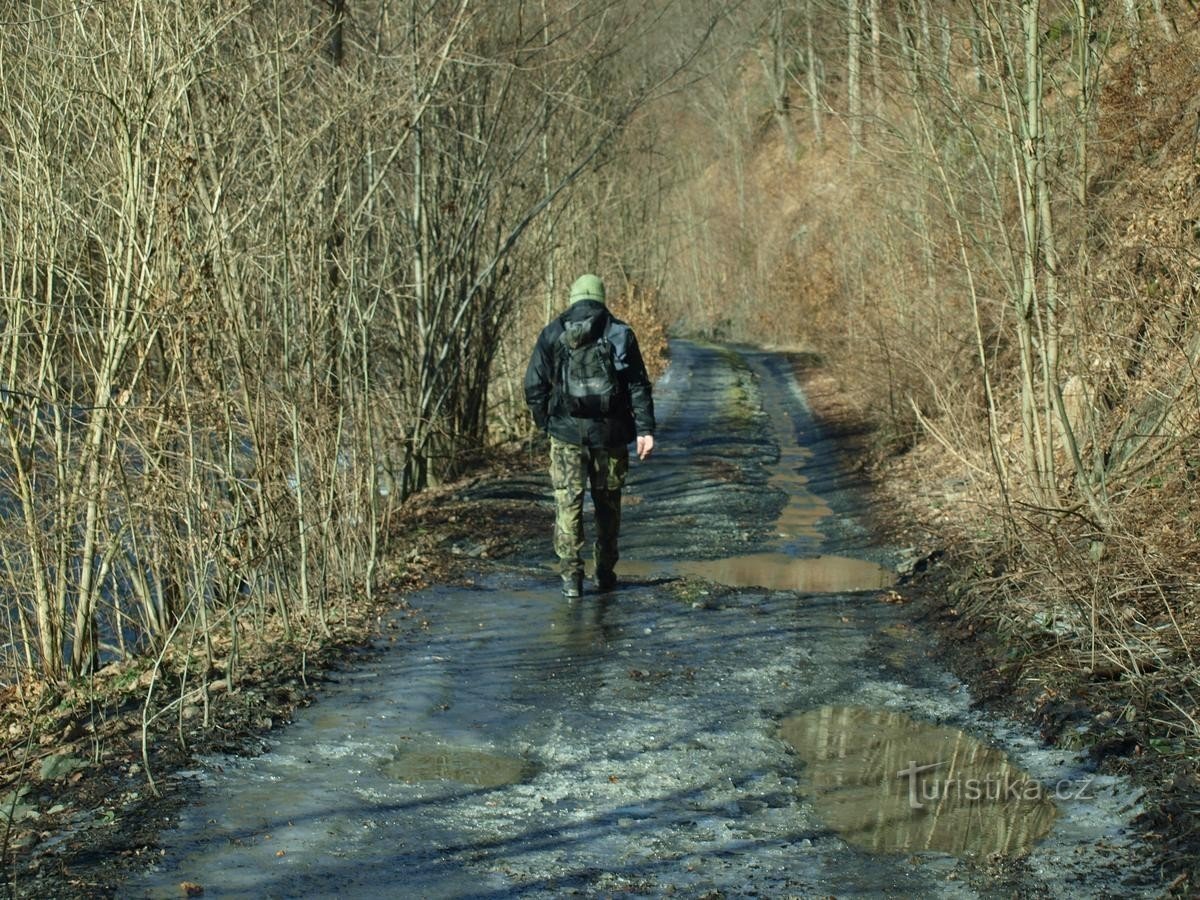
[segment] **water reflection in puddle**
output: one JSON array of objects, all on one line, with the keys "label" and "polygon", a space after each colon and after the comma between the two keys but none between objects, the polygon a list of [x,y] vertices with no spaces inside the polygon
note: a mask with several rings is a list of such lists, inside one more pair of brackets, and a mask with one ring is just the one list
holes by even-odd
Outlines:
[{"label": "water reflection in puddle", "polygon": [[780,734],[803,760],[818,814],[850,843],[875,852],[939,851],[959,855],[1022,854],[1048,832],[1058,812],[1046,789],[1013,764],[1003,751],[985,745],[957,729],[923,724],[899,713],[855,707],[827,706],[790,717],[781,724]]},{"label": "water reflection in puddle", "polygon": [[657,575],[679,575],[692,576],[734,587],[753,587],[814,593],[827,593],[882,589],[893,585],[898,578],[894,571],[865,560],[825,555],[811,558],[794,558],[782,553],[757,553],[715,560],[648,563],[622,560],[617,567],[618,574],[625,577],[651,577]]},{"label": "water reflection in puddle", "polygon": [[797,437],[793,409],[801,400],[775,379],[765,378],[760,381],[762,407],[776,429],[780,455],[767,484],[786,494],[787,500],[775,523],[776,534],[784,538],[804,538],[820,540],[825,536],[818,527],[819,523],[833,515],[833,510],[824,499],[812,492],[806,472],[813,459],[813,450]]},{"label": "water reflection in puddle", "polygon": [[452,782],[486,788],[494,788],[525,781],[532,773],[532,765],[525,759],[483,751],[449,746],[405,748],[381,765],[383,772],[393,779],[407,783],[434,782]]},{"label": "water reflection in puddle", "polygon": [[[808,477],[803,473],[812,456],[812,451],[795,443],[784,436],[780,446],[780,458],[768,480],[769,486],[785,493],[787,500],[774,525],[777,534],[784,538],[807,538],[821,540],[825,536],[818,527],[819,523],[833,515],[832,509],[825,500],[811,491]],[[779,422],[790,422],[786,410],[781,407],[774,414]]]},{"label": "water reflection in puddle", "polygon": [[810,492],[807,487],[808,479],[804,476],[782,469],[767,480],[769,485],[787,493],[788,500],[775,523],[776,532],[782,537],[789,538],[805,537],[819,540],[824,537],[817,524],[832,515],[832,509],[825,501]]}]

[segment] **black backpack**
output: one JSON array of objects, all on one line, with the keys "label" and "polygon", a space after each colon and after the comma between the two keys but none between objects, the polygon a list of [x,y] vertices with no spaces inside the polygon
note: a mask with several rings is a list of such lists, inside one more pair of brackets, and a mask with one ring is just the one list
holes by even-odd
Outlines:
[{"label": "black backpack", "polygon": [[621,395],[621,387],[614,360],[613,348],[601,327],[599,335],[594,333],[599,323],[591,319],[564,323],[564,330],[559,342],[561,367],[559,381],[560,396],[564,410],[571,417],[598,419],[606,418],[618,409]]}]

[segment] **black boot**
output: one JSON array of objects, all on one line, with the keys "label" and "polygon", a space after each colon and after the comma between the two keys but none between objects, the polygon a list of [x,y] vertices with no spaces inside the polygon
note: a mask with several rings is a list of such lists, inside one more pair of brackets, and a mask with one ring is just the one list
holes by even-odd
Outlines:
[{"label": "black boot", "polygon": [[574,599],[582,596],[582,574],[564,574],[562,577],[562,592],[563,596],[569,599]]},{"label": "black boot", "polygon": [[609,569],[598,569],[596,573],[595,580],[598,590],[606,592],[615,589],[617,582],[615,572]]}]

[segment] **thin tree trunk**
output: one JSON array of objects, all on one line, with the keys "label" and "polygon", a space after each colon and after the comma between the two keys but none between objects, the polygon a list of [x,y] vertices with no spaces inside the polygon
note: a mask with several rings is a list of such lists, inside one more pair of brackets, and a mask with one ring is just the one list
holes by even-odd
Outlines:
[{"label": "thin tree trunk", "polygon": [[818,145],[823,145],[824,141],[818,78],[817,73],[817,61],[813,36],[813,0],[807,0],[806,5],[805,30],[807,79],[812,125],[815,139]]},{"label": "thin tree trunk", "polygon": [[847,25],[848,35],[847,68],[848,112],[850,135],[850,154],[853,158],[860,152],[862,144],[861,66],[861,23],[860,0],[847,0]]},{"label": "thin tree trunk", "polygon": [[[1086,502],[1097,524],[1106,529],[1109,523],[1108,512],[1094,492],[1089,476],[1084,467],[1072,425],[1066,411],[1059,378],[1059,307],[1060,301],[1059,268],[1043,120],[1043,78],[1039,26],[1037,12],[1038,2],[1033,2],[1027,11],[1026,26],[1032,33],[1026,37],[1033,43],[1033,55],[1026,63],[1034,65],[1027,75],[1036,92],[1036,102],[1028,112],[1032,122],[1029,152],[1033,155],[1035,181],[1031,188],[1036,194],[1041,256],[1045,272],[1042,303],[1045,313],[1041,341],[1047,420],[1053,420],[1062,436],[1075,476],[1075,486]],[[1045,435],[1049,483],[1054,496],[1058,495],[1053,470],[1054,446],[1054,428],[1048,426]]]},{"label": "thin tree trunk", "polygon": [[[412,263],[417,346],[415,355],[418,361],[414,410],[417,414],[409,432],[409,440],[406,445],[405,474],[403,496],[425,488],[427,481],[427,398],[434,389],[429,382],[433,375],[428,364],[432,350],[433,331],[438,323],[433,320],[430,273],[431,262],[428,214],[426,207],[426,139],[424,122],[413,126],[412,151],[413,170],[410,226],[413,234]],[[417,5],[416,0],[412,0],[410,8],[411,71],[414,106],[419,106],[421,81],[419,69],[420,48]]]},{"label": "thin tree trunk", "polygon": [[953,34],[949,17],[945,15],[940,18],[939,29],[941,37],[939,76],[941,84],[948,88],[950,84],[950,71],[952,59],[953,41]]},{"label": "thin tree trunk", "polygon": [[1016,322],[1021,373],[1020,407],[1022,445],[1027,482],[1037,503],[1044,506],[1051,505],[1051,495],[1043,435],[1038,413],[1033,333],[1037,310],[1037,269],[1038,227],[1037,200],[1034,192],[1036,162],[1033,149],[1038,140],[1036,118],[1030,110],[1036,110],[1039,100],[1037,93],[1038,45],[1037,23],[1040,0],[1021,0],[1025,26],[1025,56],[1026,78],[1017,151],[1019,161],[1016,181],[1020,196],[1023,232],[1022,275]]},{"label": "thin tree trunk", "polygon": [[873,113],[877,119],[882,118],[884,90],[882,62],[882,32],[880,0],[869,0],[868,12],[870,28],[872,85],[873,91]]},{"label": "thin tree trunk", "polygon": [[[341,283],[341,264],[340,257],[344,250],[345,235],[340,221],[338,209],[343,186],[341,140],[340,127],[335,124],[330,127],[329,168],[325,186],[325,197],[328,220],[328,234],[325,247],[326,287],[329,293],[324,312],[325,351],[327,371],[319,373],[334,397],[338,395],[342,365],[343,336],[339,316],[342,304],[338,302],[337,294]],[[346,13],[346,0],[331,0],[331,22],[329,42],[330,61],[334,68],[340,68],[344,61],[344,29]]]},{"label": "thin tree trunk", "polygon": [[1081,253],[1085,266],[1088,253],[1087,235],[1089,231],[1088,220],[1089,139],[1091,107],[1091,96],[1090,35],[1092,24],[1090,6],[1090,0],[1076,0],[1077,76],[1077,93],[1076,110],[1077,116],[1076,199],[1081,208],[1086,237],[1081,246]]},{"label": "thin tree trunk", "polygon": [[1122,0],[1122,6],[1129,34],[1129,41],[1135,77],[1135,95],[1139,97],[1144,96],[1146,92],[1146,74],[1142,48],[1141,23],[1137,0]]},{"label": "thin tree trunk", "polygon": [[[1025,0],[1023,23],[1025,42],[1025,139],[1023,143],[1026,183],[1026,200],[1031,244],[1026,248],[1031,267],[1030,304],[1032,323],[1037,333],[1037,347],[1042,369],[1042,397],[1039,414],[1045,423],[1038,437],[1043,492],[1047,499],[1058,505],[1051,395],[1055,379],[1052,362],[1057,356],[1057,349],[1048,345],[1056,342],[1053,307],[1055,299],[1055,274],[1051,260],[1046,257],[1048,220],[1046,214],[1044,141],[1043,93],[1040,30],[1040,0]],[[1039,280],[1039,270],[1044,270],[1045,276]]]},{"label": "thin tree trunk", "polygon": [[344,56],[344,26],[346,10],[346,0],[330,0],[332,16],[332,26],[330,32],[329,50],[332,63],[336,67],[341,67]]},{"label": "thin tree trunk", "polygon": [[923,67],[928,66],[928,61],[932,54],[932,36],[931,15],[928,0],[919,0],[917,6],[919,33],[919,44],[917,48],[918,54],[923,63]]},{"label": "thin tree trunk", "polygon": [[788,96],[789,77],[786,68],[784,50],[785,39],[782,24],[782,4],[777,4],[773,14],[770,32],[771,54],[770,61],[760,50],[758,54],[771,96],[773,113],[782,135],[790,160],[795,161],[799,155],[799,148],[789,109]]},{"label": "thin tree trunk", "polygon": [[979,32],[979,22],[972,22],[970,35],[971,55],[971,61],[977,91],[982,92],[986,91],[988,83],[983,64],[982,42]]},{"label": "thin tree trunk", "polygon": [[[544,322],[549,323],[558,304],[556,277],[556,257],[557,253],[556,238],[556,223],[554,217],[548,215],[543,219],[545,231],[545,299]],[[549,196],[552,186],[552,175],[550,167],[549,130],[551,116],[551,101],[549,85],[544,83],[542,87],[542,128],[540,138],[541,169],[543,178],[543,192]],[[549,47],[549,15],[546,0],[541,1],[542,23],[541,34],[544,51]]]},{"label": "thin tree trunk", "polygon": [[1162,0],[1151,0],[1153,12],[1165,37],[1170,41],[1175,41],[1178,37],[1178,31],[1175,23],[1172,17],[1165,11]]},{"label": "thin tree trunk", "polygon": [[917,51],[914,45],[914,39],[901,7],[897,5],[895,13],[898,43],[898,59],[902,63],[908,82],[909,89],[914,99],[920,96],[921,77]]}]

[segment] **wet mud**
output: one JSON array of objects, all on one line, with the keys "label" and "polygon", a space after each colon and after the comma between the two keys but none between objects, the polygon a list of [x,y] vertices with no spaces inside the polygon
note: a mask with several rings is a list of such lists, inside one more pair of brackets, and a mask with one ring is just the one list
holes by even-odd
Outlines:
[{"label": "wet mud", "polygon": [[[177,897],[183,882],[202,886],[206,896],[477,897],[639,894],[697,896],[1154,896],[1158,891],[1129,823],[1138,810],[1137,794],[1116,778],[1096,776],[1083,759],[1043,746],[1014,724],[978,711],[896,605],[880,602],[895,560],[889,548],[876,546],[856,517],[858,494],[804,402],[785,357],[679,342],[656,394],[662,424],[655,458],[632,469],[618,590],[564,602],[546,565],[550,546],[500,563],[482,561],[468,584],[435,587],[415,597],[433,626],[373,653],[274,736],[270,751],[255,759],[219,757],[179,775],[195,798],[164,838],[162,861],[131,879],[122,896]],[[490,498],[549,491],[544,479],[524,478],[508,486],[482,486]]]}]

